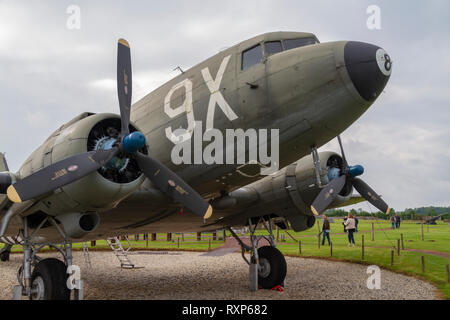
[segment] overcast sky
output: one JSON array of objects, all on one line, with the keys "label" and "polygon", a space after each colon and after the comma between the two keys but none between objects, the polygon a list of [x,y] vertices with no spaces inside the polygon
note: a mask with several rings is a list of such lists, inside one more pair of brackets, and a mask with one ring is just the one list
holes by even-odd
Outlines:
[{"label": "overcast sky", "polygon": [[[449,0],[435,1],[298,1],[231,0],[221,1],[40,1],[0,0],[0,151],[5,152],[12,172],[17,170],[30,153],[61,125],[84,111],[117,113],[118,108],[116,92],[116,40],[121,37],[128,39],[133,46],[134,102],[176,75],[173,69],[178,66],[187,69],[225,48],[258,34],[271,31],[305,31],[315,33],[322,42],[342,40],[355,40],[373,43],[386,49],[394,61],[393,75],[384,93],[367,113],[342,135],[347,155],[352,164],[362,164],[366,169],[364,179],[396,209],[433,205],[450,205],[450,42],[450,4]],[[368,30],[366,23],[369,16],[366,12],[369,5],[378,5],[381,10],[381,30]],[[67,7],[77,4],[81,10],[81,30],[67,29]],[[332,142],[321,149],[338,151],[337,144]],[[365,210],[368,205],[358,205]]]}]

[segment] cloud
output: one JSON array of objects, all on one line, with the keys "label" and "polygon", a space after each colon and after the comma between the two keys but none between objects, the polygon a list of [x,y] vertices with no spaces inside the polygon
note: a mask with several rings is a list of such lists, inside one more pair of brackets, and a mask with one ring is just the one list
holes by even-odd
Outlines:
[{"label": "cloud", "polygon": [[51,121],[50,115],[46,112],[42,110],[39,110],[35,111],[28,111],[25,113],[25,117],[26,125],[36,129],[42,129],[48,127]]}]

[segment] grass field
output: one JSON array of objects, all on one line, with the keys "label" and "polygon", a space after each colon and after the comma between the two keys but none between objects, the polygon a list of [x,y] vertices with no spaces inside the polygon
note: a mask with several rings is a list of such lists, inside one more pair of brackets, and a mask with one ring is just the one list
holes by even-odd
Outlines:
[{"label": "grass field", "polygon": [[[450,264],[450,228],[447,223],[440,222],[435,226],[424,226],[424,241],[422,241],[421,225],[410,221],[403,222],[400,230],[392,230],[389,221],[374,221],[360,220],[359,227],[359,232],[355,235],[356,247],[348,247],[347,234],[343,234],[343,227],[340,220],[336,219],[331,225],[331,236],[333,244],[332,258],[352,262],[378,265],[387,269],[423,278],[435,284],[446,299],[450,299],[450,286],[447,273],[446,266]],[[285,255],[294,256],[299,256],[299,240],[301,244],[301,257],[331,258],[331,250],[327,243],[319,248],[318,241],[318,224],[308,231],[297,233],[289,231],[293,239],[283,231],[279,231],[278,247]],[[136,249],[203,251],[220,247],[223,243],[223,240],[212,241],[212,234],[202,234],[202,241],[197,241],[195,234],[185,234],[183,242],[181,234],[174,234],[170,243],[166,238],[166,234],[157,234],[157,241],[135,241],[133,236],[129,237],[132,245]],[[109,249],[105,241],[97,241],[95,249]],[[402,233],[404,250],[401,250],[398,256],[397,245]],[[364,235],[364,261],[362,257],[362,239]],[[372,241],[372,222],[375,228],[374,241]],[[424,257],[425,265],[425,272],[422,271],[422,257]],[[73,244],[74,249],[81,249],[81,244]],[[391,254],[394,250],[394,264],[391,265]],[[20,247],[16,246],[13,251],[20,251]],[[262,229],[259,234],[267,234]],[[410,251],[410,250],[421,250],[424,252]]]}]

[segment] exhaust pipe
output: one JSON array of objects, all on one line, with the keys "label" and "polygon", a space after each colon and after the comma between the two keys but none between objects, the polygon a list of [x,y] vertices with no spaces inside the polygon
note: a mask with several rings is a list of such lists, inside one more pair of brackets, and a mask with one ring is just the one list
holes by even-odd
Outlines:
[{"label": "exhaust pipe", "polygon": [[56,216],[55,218],[62,223],[63,226],[66,233],[70,238],[79,239],[83,237],[87,234],[93,231],[98,227],[100,220],[99,214],[95,213],[88,213],[84,214],[78,213],[72,213],[60,215]]}]

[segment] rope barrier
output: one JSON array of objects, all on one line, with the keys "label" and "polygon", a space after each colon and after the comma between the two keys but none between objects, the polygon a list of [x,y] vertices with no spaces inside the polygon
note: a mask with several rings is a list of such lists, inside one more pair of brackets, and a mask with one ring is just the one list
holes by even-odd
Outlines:
[{"label": "rope barrier", "polygon": [[[388,241],[391,242],[393,250],[397,248],[395,244],[395,241],[390,239],[386,232],[385,232],[384,228],[380,228],[383,232]],[[366,202],[367,208],[368,206],[369,211],[373,217],[374,214],[371,207],[370,206],[368,202]],[[376,218],[375,222],[378,224],[380,224],[377,217]]]}]

